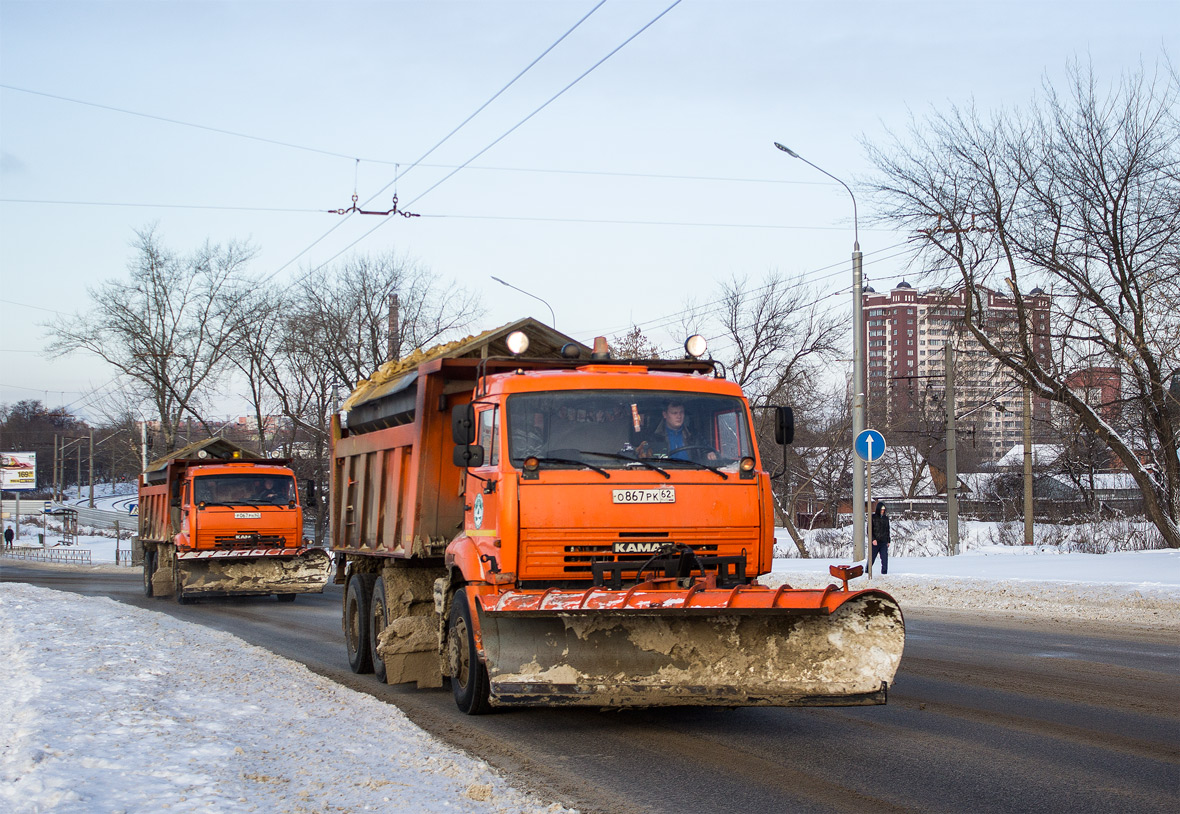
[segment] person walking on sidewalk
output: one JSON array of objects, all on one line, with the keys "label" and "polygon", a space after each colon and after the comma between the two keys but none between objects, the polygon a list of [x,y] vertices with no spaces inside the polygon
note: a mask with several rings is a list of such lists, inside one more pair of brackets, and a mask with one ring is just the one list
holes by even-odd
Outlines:
[{"label": "person walking on sidewalk", "polygon": [[879,554],[881,559],[881,575],[887,574],[888,568],[888,552],[890,541],[890,525],[885,505],[882,501],[878,501],[871,521],[872,553],[871,565],[875,563]]}]

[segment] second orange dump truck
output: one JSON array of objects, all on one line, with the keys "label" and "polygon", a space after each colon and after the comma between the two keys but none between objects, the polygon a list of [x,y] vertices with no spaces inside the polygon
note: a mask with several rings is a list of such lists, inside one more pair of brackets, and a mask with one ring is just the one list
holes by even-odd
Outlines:
[{"label": "second orange dump truck", "polygon": [[[717,365],[701,359],[617,361],[571,341],[531,319],[386,365],[353,393],[334,423],[330,529],[338,582],[345,583],[342,627],[351,668],[392,683],[416,681],[419,687],[439,686],[448,675],[459,709],[476,714],[494,706],[841,705],[884,703],[903,651],[905,623],[896,601],[879,590],[849,590],[847,580],[860,570],[832,568],[842,583],[818,590],[762,587],[757,580],[772,567],[774,528],[770,476],[754,441],[752,412],[739,387],[723,378]],[[775,413],[779,439],[788,442],[793,431],[789,410]]]},{"label": "second orange dump truck", "polygon": [[293,600],[298,593],[321,592],[328,581],[331,561],[326,551],[304,543],[302,511],[293,471],[281,460],[267,460],[220,438],[191,445],[149,465],[141,477],[139,489],[139,542],[143,549],[144,589],[146,596],[173,596],[182,603],[197,597],[276,594],[281,600]]}]

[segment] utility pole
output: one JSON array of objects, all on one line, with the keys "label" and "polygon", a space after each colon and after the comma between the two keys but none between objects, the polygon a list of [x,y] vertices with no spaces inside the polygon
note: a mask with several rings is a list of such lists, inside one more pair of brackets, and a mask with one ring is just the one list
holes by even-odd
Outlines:
[{"label": "utility pole", "polygon": [[957,469],[954,366],[955,355],[952,343],[948,340],[945,344],[944,358],[945,368],[946,411],[947,485],[948,524],[949,533],[948,546],[951,555],[957,555],[959,539],[958,529]]},{"label": "utility pole", "polygon": [[89,508],[94,508],[94,447],[93,428],[90,428],[89,435],[89,500],[88,504]]},{"label": "utility pole", "polygon": [[399,295],[395,293],[390,295],[388,325],[388,350],[387,354],[388,360],[392,361],[398,358],[397,353],[400,346],[400,318]]},{"label": "utility pole", "polygon": [[[866,332],[863,315],[863,283],[862,254],[859,243],[857,203],[851,188],[842,180],[778,142],[773,143],[777,149],[805,163],[840,184],[849,194],[853,204],[854,238],[852,257],[853,285],[853,386],[852,417],[854,442],[866,428],[866,389],[865,385],[867,361]],[[866,558],[866,522],[868,518],[866,510],[866,462],[853,455],[853,496],[852,500],[854,559],[858,561]]]},{"label": "utility pole", "polygon": [[1034,525],[1033,506],[1033,447],[1032,440],[1031,391],[1026,384],[1023,389],[1023,433],[1024,455],[1023,461],[1024,467],[1024,544],[1030,546],[1034,543],[1033,529]]}]

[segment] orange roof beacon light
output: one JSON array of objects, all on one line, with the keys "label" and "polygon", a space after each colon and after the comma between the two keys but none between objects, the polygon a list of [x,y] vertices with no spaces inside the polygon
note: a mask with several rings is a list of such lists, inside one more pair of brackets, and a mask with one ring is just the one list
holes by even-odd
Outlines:
[{"label": "orange roof beacon light", "polygon": [[595,360],[606,360],[611,358],[610,349],[605,336],[595,337],[592,351],[591,358]]}]

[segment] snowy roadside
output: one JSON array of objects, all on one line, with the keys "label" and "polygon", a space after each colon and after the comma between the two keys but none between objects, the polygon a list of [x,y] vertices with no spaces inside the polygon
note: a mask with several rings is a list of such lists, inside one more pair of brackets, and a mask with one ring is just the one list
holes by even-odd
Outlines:
[{"label": "snowy roadside", "polygon": [[5,690],[0,699],[0,810],[23,814],[46,812],[288,812],[361,811],[550,812],[569,810],[516,790],[484,764],[444,744],[415,726],[395,707],[315,675],[302,666],[220,632],[101,598],[90,598],[17,583],[0,583],[0,672]]},{"label": "snowy roadside", "polygon": [[[919,557],[891,558],[889,574],[879,574],[880,562],[871,580],[862,576],[851,583],[854,588],[878,587],[894,596],[904,610],[922,608],[998,612],[1048,621],[1068,622],[1085,621],[1118,623],[1180,632],[1180,551],[1123,552],[1107,554],[1065,554],[1022,547],[990,546],[955,557]],[[848,564],[848,559],[775,559],[773,572],[761,581],[772,586],[785,582],[799,588],[822,587],[835,581],[827,572],[830,564]]]}]

